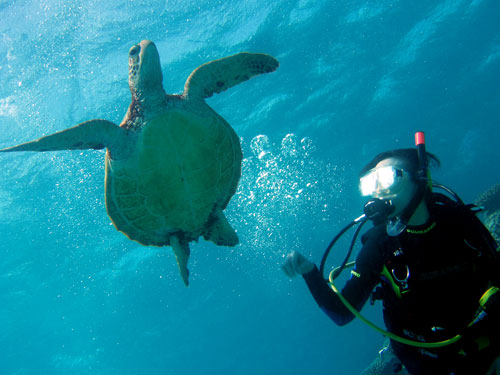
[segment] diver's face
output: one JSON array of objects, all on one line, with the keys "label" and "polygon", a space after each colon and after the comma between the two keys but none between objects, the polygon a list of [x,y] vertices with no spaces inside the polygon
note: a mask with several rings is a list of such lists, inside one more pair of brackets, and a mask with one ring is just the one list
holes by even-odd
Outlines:
[{"label": "diver's face", "polygon": [[381,181],[377,181],[371,196],[375,198],[390,200],[395,209],[389,218],[392,218],[400,216],[411,200],[417,190],[417,185],[405,168],[405,164],[401,159],[395,158],[388,158],[379,162],[373,170],[381,170],[385,167],[391,167],[394,171],[394,182],[389,186]]}]

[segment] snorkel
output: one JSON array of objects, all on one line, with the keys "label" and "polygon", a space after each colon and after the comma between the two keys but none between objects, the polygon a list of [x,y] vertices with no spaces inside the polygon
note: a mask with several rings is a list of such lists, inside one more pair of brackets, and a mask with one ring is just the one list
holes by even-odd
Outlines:
[{"label": "snorkel", "polygon": [[[388,220],[386,226],[387,234],[392,237],[397,236],[404,230],[405,230],[410,219],[421,202],[424,198],[427,192],[431,187],[428,169],[428,163],[426,153],[425,140],[425,136],[423,132],[420,131],[415,133],[415,142],[418,159],[418,169],[415,176],[417,185],[417,189],[413,197],[408,204],[399,217]],[[365,206],[365,213],[366,211],[366,204]]]}]

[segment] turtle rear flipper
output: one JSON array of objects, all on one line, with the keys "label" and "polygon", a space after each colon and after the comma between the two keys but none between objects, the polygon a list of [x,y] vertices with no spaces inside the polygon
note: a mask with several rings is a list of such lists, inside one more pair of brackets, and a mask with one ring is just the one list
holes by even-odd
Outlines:
[{"label": "turtle rear flipper", "polygon": [[275,71],[279,67],[279,62],[273,57],[267,54],[242,52],[231,56],[209,62],[202,65],[193,71],[186,81],[184,89],[184,96],[191,98],[196,97],[206,98],[210,97],[215,93],[219,93],[226,90],[231,87],[248,80],[254,76]]},{"label": "turtle rear flipper", "polygon": [[126,130],[109,121],[100,119],[96,119],[81,123],[75,126],[53,134],[32,141],[8,148],[1,149],[0,152],[34,151],[36,152],[69,150],[100,149],[107,147],[113,155],[123,152],[128,138]]},{"label": "turtle rear flipper", "polygon": [[222,246],[236,246],[239,242],[238,236],[227,220],[226,216],[224,214],[221,209],[216,209],[211,218],[212,222],[208,225],[207,232],[203,236],[205,240],[209,240],[217,245]]},{"label": "turtle rear flipper", "polygon": [[187,287],[189,283],[188,276],[189,278],[189,272],[187,266],[188,260],[190,255],[190,251],[189,244],[185,240],[181,239],[174,235],[170,237],[170,245],[174,252],[180,273],[183,280]]}]

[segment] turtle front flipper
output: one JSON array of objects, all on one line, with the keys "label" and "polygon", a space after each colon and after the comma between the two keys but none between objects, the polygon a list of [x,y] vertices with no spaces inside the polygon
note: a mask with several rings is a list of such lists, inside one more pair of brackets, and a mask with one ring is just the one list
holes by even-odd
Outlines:
[{"label": "turtle front flipper", "polygon": [[174,252],[180,273],[183,280],[187,287],[189,283],[188,276],[189,278],[189,272],[187,266],[188,261],[190,254],[190,250],[188,242],[174,235],[170,237],[170,245]]},{"label": "turtle front flipper", "polygon": [[228,222],[226,217],[220,208],[219,208],[214,211],[209,220],[207,227],[207,231],[203,236],[205,240],[211,241],[217,245],[222,246],[234,246],[238,244],[239,240],[237,235],[235,231]]},{"label": "turtle front flipper", "polygon": [[100,119],[95,119],[84,122],[62,131],[32,141],[8,148],[1,149],[0,152],[34,151],[38,152],[68,150],[101,149],[106,147],[114,154],[118,154],[124,150],[128,138],[126,130],[109,121]]},{"label": "turtle front flipper", "polygon": [[206,98],[211,96],[215,93],[219,93],[238,84],[248,80],[254,76],[275,71],[279,67],[279,62],[273,57],[267,54],[243,52],[231,56],[209,62],[202,65],[193,71],[186,81],[184,89],[184,96],[191,98],[196,97]]}]

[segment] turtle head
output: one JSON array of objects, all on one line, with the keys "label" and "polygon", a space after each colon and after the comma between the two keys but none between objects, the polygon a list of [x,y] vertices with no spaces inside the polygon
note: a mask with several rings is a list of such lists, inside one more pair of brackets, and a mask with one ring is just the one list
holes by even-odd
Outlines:
[{"label": "turtle head", "polygon": [[129,51],[129,85],[132,92],[134,94],[138,97],[150,96],[156,93],[164,93],[162,85],[162,75],[159,55],[155,44],[151,41],[147,40],[143,40],[139,44],[133,45]]}]

